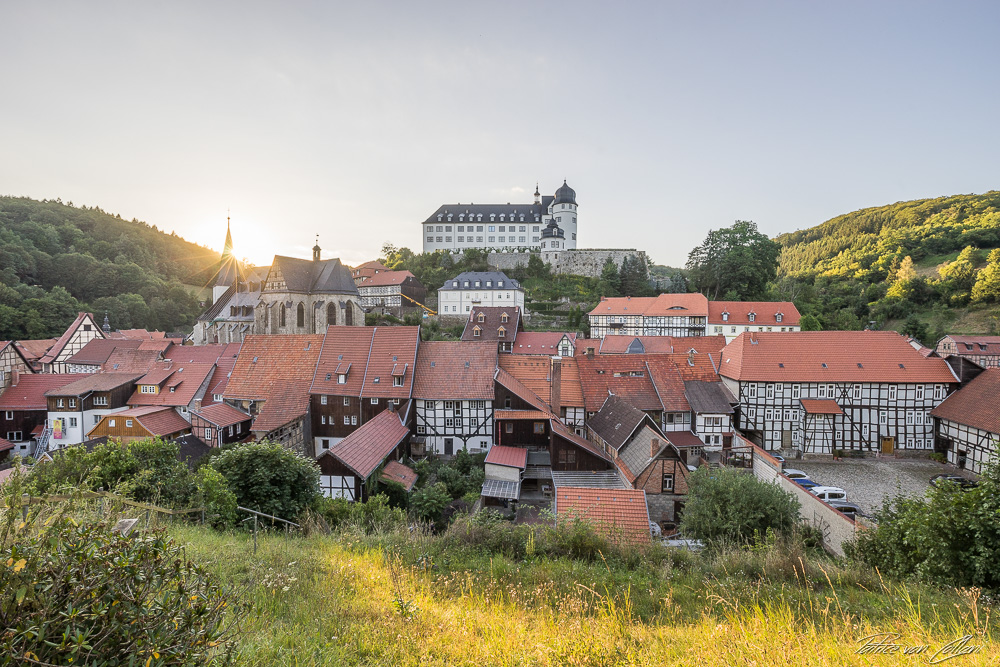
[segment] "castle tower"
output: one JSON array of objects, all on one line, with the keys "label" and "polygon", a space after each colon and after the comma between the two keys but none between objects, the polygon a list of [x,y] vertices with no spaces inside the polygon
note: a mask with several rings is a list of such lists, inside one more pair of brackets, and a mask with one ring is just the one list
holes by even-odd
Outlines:
[{"label": "castle tower", "polygon": [[564,242],[561,249],[575,249],[577,245],[577,209],[576,192],[564,181],[563,185],[556,190],[555,196],[550,207],[549,213],[560,229],[564,234]]}]

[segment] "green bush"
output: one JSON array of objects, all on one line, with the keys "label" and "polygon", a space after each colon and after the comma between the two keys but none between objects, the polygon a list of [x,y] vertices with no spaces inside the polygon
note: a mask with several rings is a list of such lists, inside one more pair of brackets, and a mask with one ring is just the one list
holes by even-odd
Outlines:
[{"label": "green bush", "polygon": [[225,478],[239,505],[284,519],[293,520],[305,509],[311,506],[319,495],[319,469],[313,460],[287,449],[280,444],[265,440],[240,445],[224,452],[212,460],[211,465]]},{"label": "green bush", "polygon": [[776,485],[760,481],[755,477],[733,469],[701,467],[690,475],[688,483],[688,496],[680,526],[683,533],[689,537],[717,544],[729,542],[745,545],[766,534],[769,529],[779,534],[787,534],[797,527],[799,503],[794,497]]},{"label": "green bush", "polygon": [[439,521],[444,509],[452,499],[445,484],[440,482],[431,486],[425,487],[414,492],[410,500],[410,506],[420,520],[431,522]]},{"label": "green bush", "polygon": [[387,496],[380,493],[370,498],[365,502],[350,502],[343,498],[331,498],[321,497],[314,504],[313,508],[326,522],[332,528],[354,527],[368,534],[386,532],[403,527],[406,523],[406,514],[402,509],[392,506]]},{"label": "green bush", "polygon": [[211,466],[202,466],[196,473],[199,490],[199,498],[201,506],[205,508],[206,519],[212,526],[223,528],[237,524],[237,498],[229,487],[225,477]]},{"label": "green bush", "polygon": [[0,652],[19,663],[71,665],[183,665],[228,662],[235,643],[228,626],[233,615],[227,593],[200,567],[187,560],[182,549],[160,532],[125,537],[111,532],[108,525],[97,523],[78,524],[70,518],[60,517],[36,532],[32,526],[18,530],[8,521],[0,545],[0,588],[6,593],[0,600]]}]

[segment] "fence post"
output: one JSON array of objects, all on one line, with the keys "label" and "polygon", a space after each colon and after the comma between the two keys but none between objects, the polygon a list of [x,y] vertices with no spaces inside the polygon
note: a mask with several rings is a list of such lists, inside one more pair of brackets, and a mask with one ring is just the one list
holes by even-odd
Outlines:
[{"label": "fence post", "polygon": [[256,514],[253,515],[254,523],[253,531],[254,549],[255,556],[257,552],[257,537],[258,519]]},{"label": "fence post", "polygon": [[29,495],[26,493],[22,495],[22,521],[26,523],[30,499]]},{"label": "fence post", "polygon": [[[99,500],[99,517],[103,518],[104,514],[104,499],[103,494]],[[103,487],[99,487],[98,493],[103,493]]]},{"label": "fence post", "polygon": [[201,524],[204,525],[205,523],[205,510],[204,506],[201,510]]}]

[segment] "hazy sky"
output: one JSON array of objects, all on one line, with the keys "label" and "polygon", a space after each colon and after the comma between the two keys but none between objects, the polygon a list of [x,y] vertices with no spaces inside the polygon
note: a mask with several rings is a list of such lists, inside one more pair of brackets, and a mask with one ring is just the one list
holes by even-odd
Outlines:
[{"label": "hazy sky", "polygon": [[770,235],[814,225],[843,212],[904,200],[1000,188],[999,2],[709,2],[314,2],[0,2],[0,193],[94,205],[220,249],[230,208],[236,252],[260,264],[275,253],[307,257],[317,232],[325,255],[354,263],[374,258],[385,240],[420,251],[420,222],[443,203],[529,202],[536,182],[549,195],[566,179],[578,191],[580,247],[641,247],[657,262],[679,266],[709,230],[750,218]]}]

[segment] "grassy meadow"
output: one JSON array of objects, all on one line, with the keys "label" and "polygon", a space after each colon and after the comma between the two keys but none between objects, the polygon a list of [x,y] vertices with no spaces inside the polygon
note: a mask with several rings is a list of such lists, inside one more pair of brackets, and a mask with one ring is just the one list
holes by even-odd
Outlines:
[{"label": "grassy meadow", "polygon": [[[167,529],[191,557],[240,591],[242,602],[239,665],[737,665],[802,664],[819,665],[926,664],[941,647],[964,635],[974,635],[967,645],[980,647],[976,652],[949,659],[951,665],[996,665],[1000,660],[996,620],[978,591],[951,591],[884,581],[874,572],[805,553],[796,546],[769,544],[748,551],[706,555],[654,548],[638,555],[610,550],[591,559],[530,556],[514,558],[484,551],[460,525],[442,537],[403,532],[369,536],[351,531],[305,537],[263,533],[255,556],[251,536],[238,532],[223,533],[176,524]],[[928,647],[919,655],[857,655],[863,636],[887,632],[900,634],[895,644]]]}]

